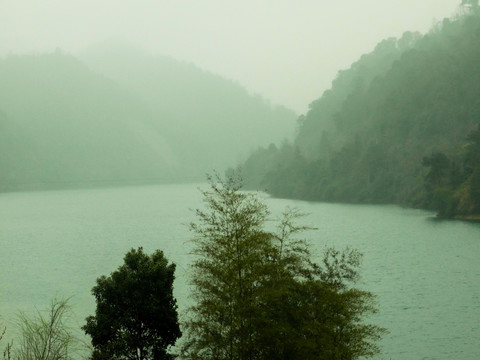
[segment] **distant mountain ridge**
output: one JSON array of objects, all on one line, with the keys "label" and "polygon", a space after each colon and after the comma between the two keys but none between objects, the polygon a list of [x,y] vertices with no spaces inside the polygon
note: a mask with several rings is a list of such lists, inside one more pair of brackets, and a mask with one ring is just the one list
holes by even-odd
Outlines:
[{"label": "distant mountain ridge", "polygon": [[[148,183],[203,180],[205,172],[222,171],[260,143],[267,143],[272,140],[271,134],[261,136],[262,127],[268,127],[278,123],[279,135],[274,141],[281,141],[293,126],[295,114],[286,109],[276,109],[248,94],[239,86],[190,66],[170,60],[153,58],[143,54],[130,54],[128,68],[121,68],[126,77],[117,77],[104,73],[85,60],[58,51],[51,54],[29,55],[12,55],[0,61],[0,191],[137,183]],[[191,97],[184,96],[185,102],[177,98],[183,91]],[[198,102],[192,105],[191,98],[198,95]],[[126,60],[128,50],[124,53],[125,59],[116,59],[123,64]],[[197,89],[191,89],[190,83],[197,83]],[[182,112],[182,106],[194,110]],[[212,119],[214,113],[221,114]],[[208,86],[213,87],[209,94]]]}]

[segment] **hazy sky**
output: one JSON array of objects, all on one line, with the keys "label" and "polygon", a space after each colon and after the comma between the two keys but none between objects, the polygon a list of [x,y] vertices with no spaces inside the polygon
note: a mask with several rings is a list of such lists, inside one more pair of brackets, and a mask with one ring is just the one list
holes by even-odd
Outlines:
[{"label": "hazy sky", "polygon": [[93,43],[113,37],[123,37],[157,54],[163,54],[194,63],[200,67],[237,81],[253,93],[259,93],[276,104],[283,104],[301,113],[306,111],[309,103],[320,96],[330,85],[338,70],[346,68],[362,54],[371,51],[380,40],[392,36],[400,37],[407,30],[429,31],[435,20],[440,20],[455,13],[461,0],[263,0],[241,0],[237,1],[219,0],[0,0],[0,54],[51,51],[58,47],[67,52],[77,52]]}]

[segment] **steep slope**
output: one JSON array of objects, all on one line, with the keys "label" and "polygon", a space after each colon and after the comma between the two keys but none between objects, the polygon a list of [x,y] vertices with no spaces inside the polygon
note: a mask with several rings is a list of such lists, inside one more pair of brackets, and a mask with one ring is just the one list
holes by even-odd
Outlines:
[{"label": "steep slope", "polygon": [[280,196],[332,201],[414,204],[424,206],[425,200],[423,158],[438,151],[453,155],[463,152],[466,135],[474,129],[480,118],[480,19],[478,15],[471,14],[454,20],[445,20],[428,34],[420,38],[413,34],[407,34],[399,40],[385,40],[370,54],[363,57],[349,69],[339,74],[331,89],[312,105],[306,116],[300,118],[300,129],[294,144],[278,148],[261,149],[244,164],[246,176],[275,195]]},{"label": "steep slope", "polygon": [[0,119],[1,133],[0,137],[1,163],[0,189],[57,187],[109,183],[122,183],[134,181],[146,182],[173,178],[178,167],[173,154],[161,131],[152,125],[152,116],[140,102],[113,82],[95,74],[73,57],[57,53],[48,55],[28,56],[11,56],[0,61],[0,108],[2,112]]},{"label": "steep slope", "polygon": [[[351,126],[359,123],[353,120],[350,124],[341,124],[337,114],[342,111],[345,105],[354,106],[355,102],[363,99],[356,99],[355,94],[363,93],[370,87],[373,81],[384,74],[391,68],[393,63],[399,59],[402,54],[413,47],[422,36],[418,33],[407,32],[399,39],[391,38],[381,41],[372,52],[361,56],[359,60],[353,63],[349,69],[339,71],[329,90],[325,91],[322,97],[311,103],[307,114],[299,118],[300,125],[298,134],[295,140],[295,145],[299,147],[303,155],[310,160],[315,160],[327,155],[333,150],[338,150],[344,143],[346,139],[354,130]],[[330,141],[333,135],[335,138],[335,142]]]},{"label": "steep slope", "polygon": [[114,80],[137,95],[155,116],[159,127],[166,130],[166,134],[175,153],[181,159],[181,163],[190,168],[192,172],[203,173],[214,169],[221,170],[241,159],[245,159],[249,152],[260,145],[279,142],[293,133],[296,115],[286,108],[272,106],[259,96],[251,96],[241,86],[221,77],[204,71],[191,64],[180,62],[168,57],[151,55],[132,45],[120,40],[111,40],[90,47],[78,56],[92,69]]}]

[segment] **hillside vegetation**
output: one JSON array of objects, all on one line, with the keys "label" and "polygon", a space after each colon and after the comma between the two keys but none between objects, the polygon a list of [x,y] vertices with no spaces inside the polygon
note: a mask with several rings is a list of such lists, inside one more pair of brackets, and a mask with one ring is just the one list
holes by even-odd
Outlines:
[{"label": "hillside vegetation", "polygon": [[195,169],[203,180],[205,172],[220,171],[233,162],[244,160],[252,150],[261,145],[282,141],[287,136],[291,138],[294,130],[296,114],[281,106],[273,106],[260,96],[252,96],[242,87],[232,81],[202,70],[190,63],[178,61],[166,56],[154,56],[124,41],[118,40],[111,40],[88,47],[78,57],[95,71],[113,80],[142,100],[144,105],[156,116],[156,127],[166,136],[173,151],[182,165],[191,171]]},{"label": "hillside vegetation", "polygon": [[[134,48],[117,43],[115,52],[108,42],[89,50],[89,62],[61,52],[33,55],[12,55],[0,60],[0,187],[0,191],[72,187],[202,180],[206,172],[221,171],[230,164],[245,159],[249,151],[260,144],[267,144],[272,141],[278,142],[291,133],[295,122],[295,113],[284,108],[272,106],[262,99],[248,94],[241,86],[187,64],[167,58],[149,56]],[[95,64],[93,58],[104,60],[105,73]],[[267,132],[272,127],[277,129],[276,133]]]},{"label": "hillside vegetation", "polygon": [[147,132],[157,140],[154,148],[144,140],[144,134],[154,119],[151,113],[145,110],[141,103],[113,82],[94,74],[84,65],[73,57],[58,53],[46,55],[28,56],[12,56],[0,61],[0,109],[2,109],[1,128],[0,188],[8,190],[28,188],[53,188],[74,186],[83,183],[99,184],[116,180],[132,181],[142,178],[170,177],[173,173],[174,159],[171,155],[168,144],[161,133]]},{"label": "hillside vegetation", "polygon": [[[331,88],[311,104],[307,114],[299,118],[295,142],[257,150],[242,167],[250,186],[261,187],[276,196],[326,201],[374,203],[393,203],[438,208],[432,201],[432,189],[426,178],[429,168],[423,159],[439,152],[449,158],[462,159],[468,147],[468,134],[475,130],[480,118],[480,16],[474,6],[469,14],[453,20],[446,19],[425,35],[407,32],[399,39],[385,39],[370,53],[363,56],[347,70],[340,71]],[[456,178],[457,183],[449,185],[449,191],[455,194],[458,185],[463,189],[462,202],[476,202],[473,197],[475,181],[467,179],[477,170],[468,170]],[[468,212],[478,211],[478,205],[470,204]],[[461,159],[455,163],[464,167]],[[467,180],[471,186],[461,186]]]}]

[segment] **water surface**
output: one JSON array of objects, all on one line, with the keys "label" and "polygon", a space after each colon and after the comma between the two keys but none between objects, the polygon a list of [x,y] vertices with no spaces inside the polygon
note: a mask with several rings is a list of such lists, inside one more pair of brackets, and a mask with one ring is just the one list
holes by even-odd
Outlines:
[{"label": "water surface", "polygon": [[[14,313],[20,310],[30,312],[34,307],[45,308],[53,296],[70,296],[78,327],[82,325],[85,317],[94,311],[94,299],[89,293],[97,277],[108,274],[122,264],[124,254],[133,247],[143,246],[148,253],[161,248],[169,259],[177,264],[175,291],[181,311],[188,305],[189,233],[185,224],[195,219],[192,209],[202,206],[198,185],[162,185],[107,189],[54,191],[0,194],[0,288],[1,294],[0,313],[8,327],[13,328]],[[315,252],[320,253],[325,246],[354,247],[364,253],[361,287],[378,294],[380,312],[372,320],[391,331],[382,342],[384,351],[380,359],[480,359],[480,225],[453,221],[435,221],[431,212],[386,206],[328,204],[266,198],[274,219],[289,205],[311,214],[304,219],[305,224],[315,226],[317,230],[306,234]]]}]

